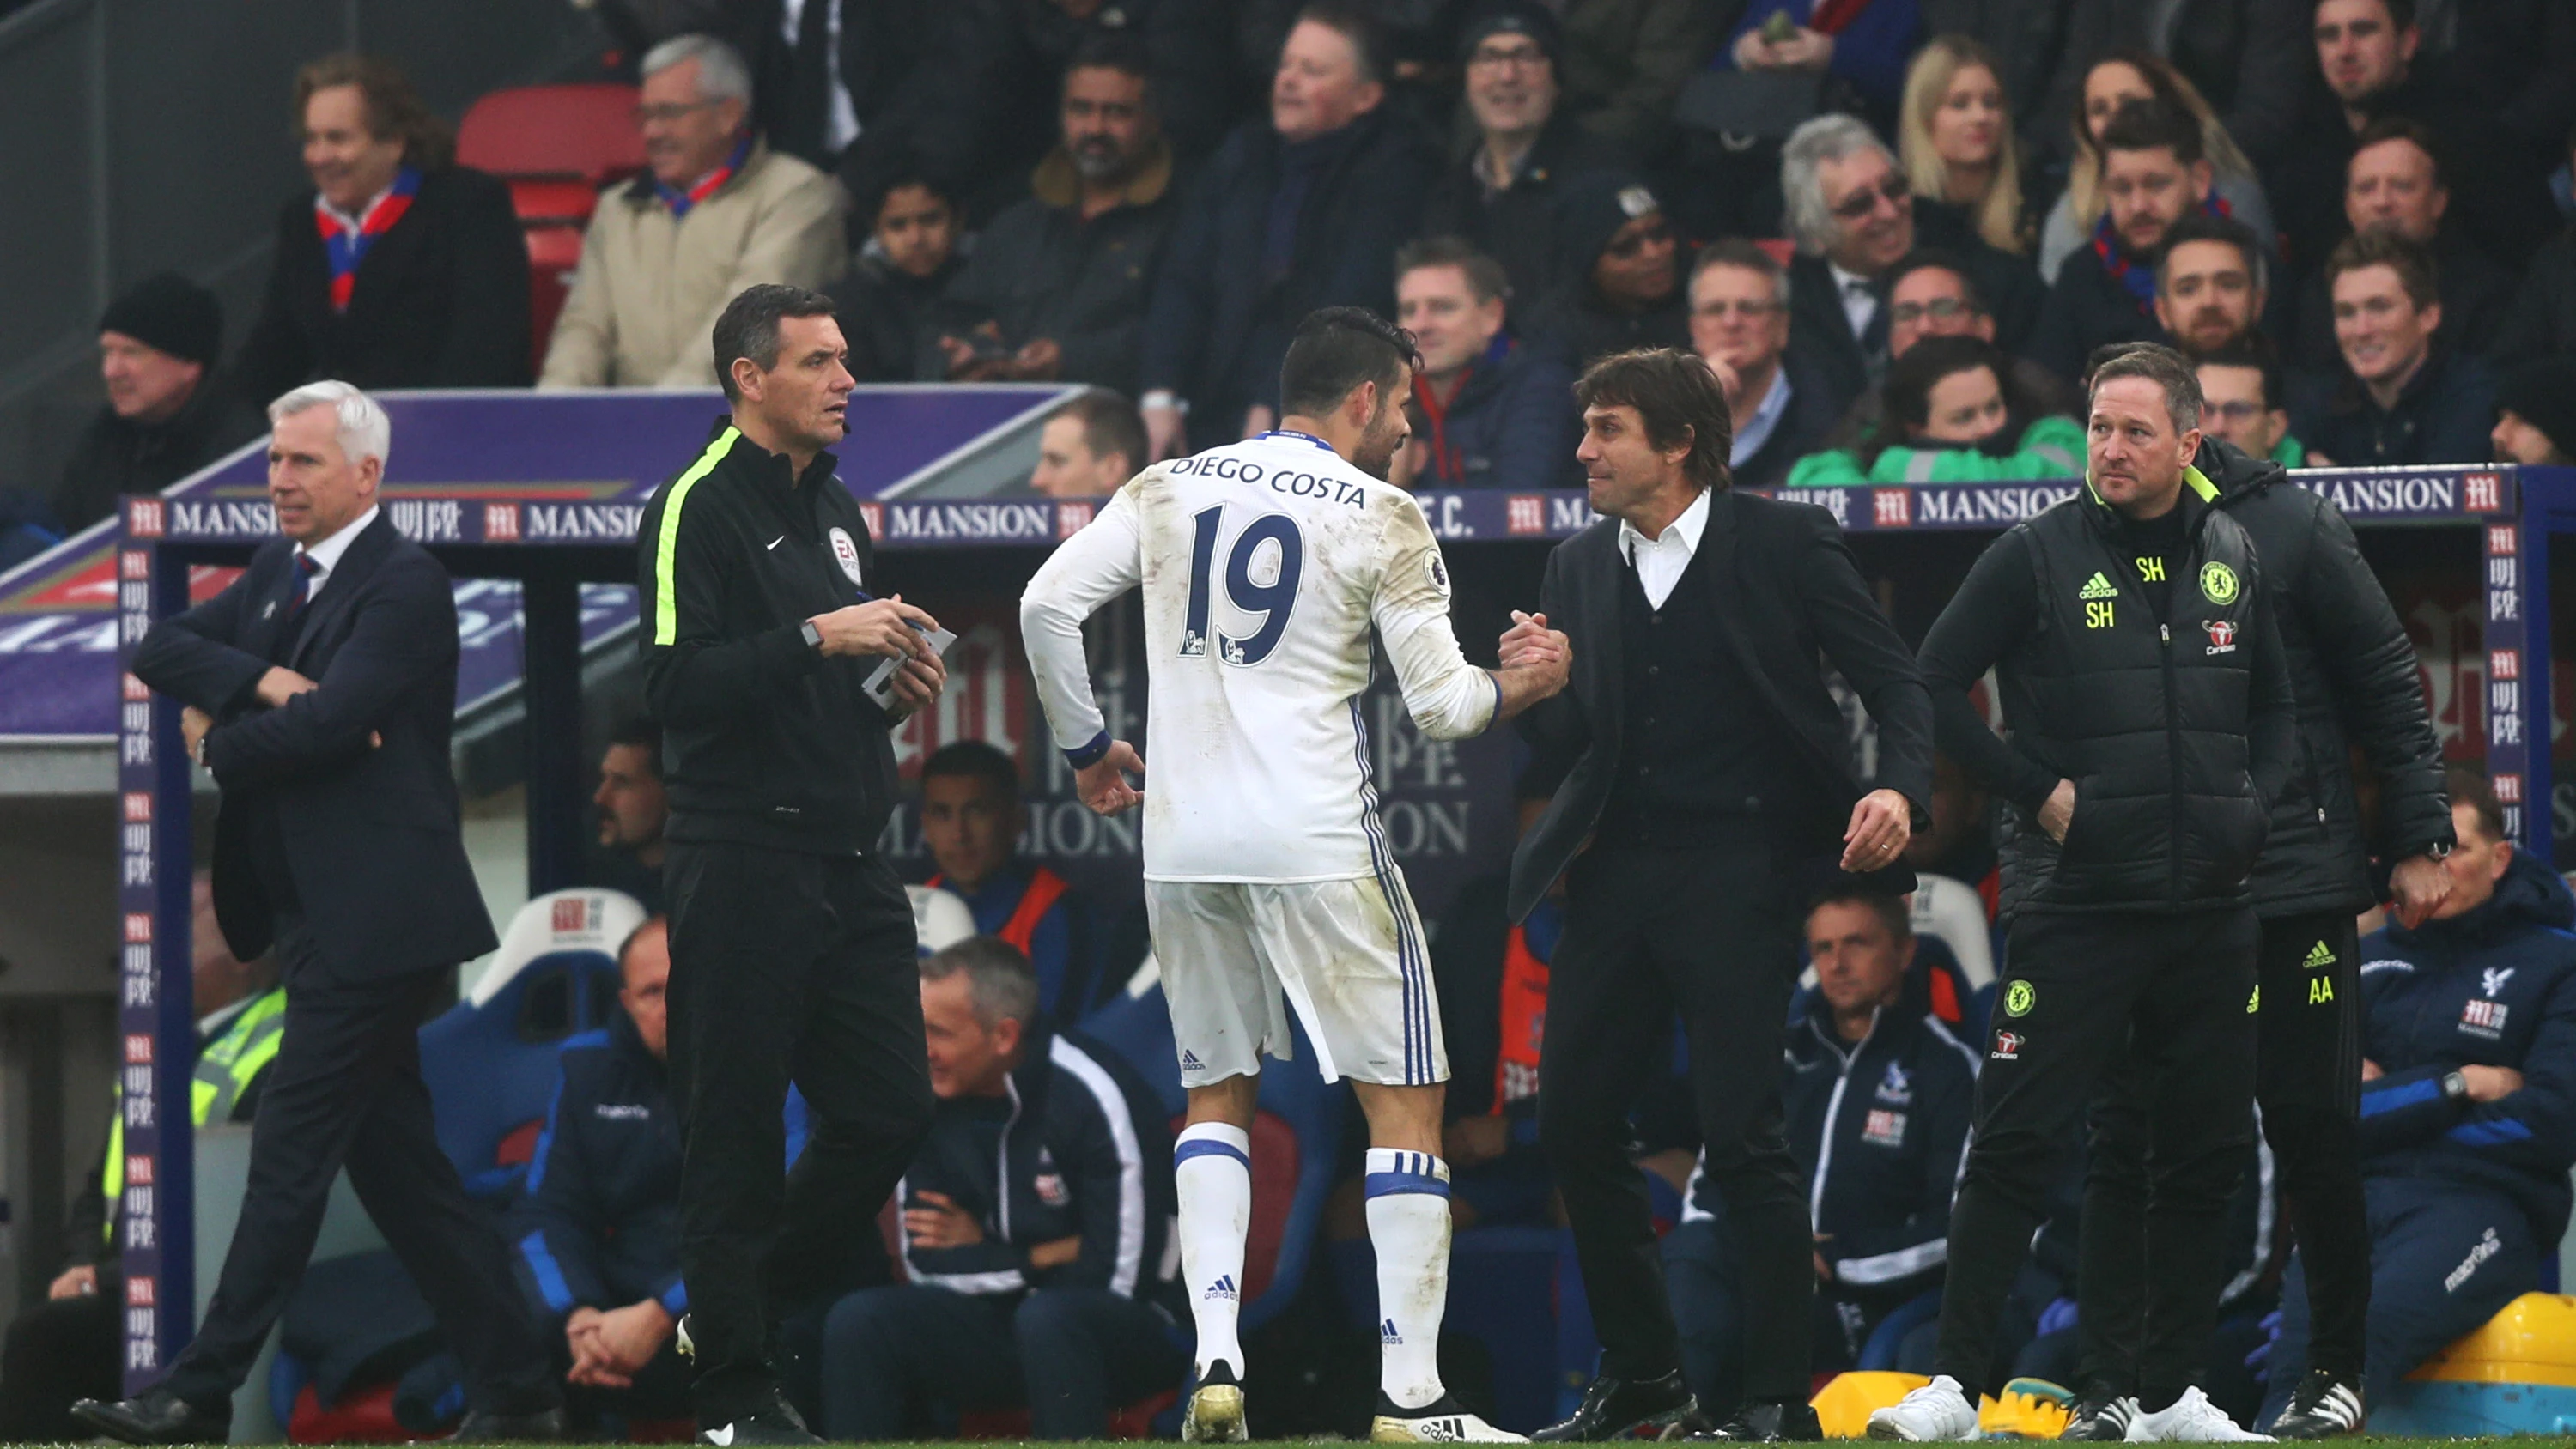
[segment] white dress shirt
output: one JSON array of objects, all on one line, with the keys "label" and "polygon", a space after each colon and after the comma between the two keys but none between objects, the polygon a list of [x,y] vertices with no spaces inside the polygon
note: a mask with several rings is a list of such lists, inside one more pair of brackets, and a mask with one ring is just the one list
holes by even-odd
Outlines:
[{"label": "white dress shirt", "polygon": [[1828,261],[1828,270],[1835,283],[1838,296],[1855,340],[1864,337],[1879,305],[1872,280],[1847,271]]},{"label": "white dress shirt", "polygon": [[1618,538],[1621,553],[1636,567],[1642,587],[1651,606],[1659,610],[1669,598],[1693,556],[1704,531],[1710,508],[1709,492],[1704,488],[1689,506],[1655,538],[1650,539],[1623,519]]},{"label": "white dress shirt", "polygon": [[300,545],[296,551],[298,558],[311,558],[314,571],[307,585],[305,599],[309,603],[326,584],[339,561],[361,532],[375,521],[380,511],[380,506],[370,505],[359,517],[320,542],[307,546]]}]

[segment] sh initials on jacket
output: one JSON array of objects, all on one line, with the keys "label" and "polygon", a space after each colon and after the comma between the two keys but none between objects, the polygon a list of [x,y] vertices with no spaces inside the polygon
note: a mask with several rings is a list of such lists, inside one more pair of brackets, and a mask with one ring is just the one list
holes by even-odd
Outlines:
[{"label": "sh initials on jacket", "polygon": [[2085,621],[2087,629],[2101,629],[2115,627],[2115,603],[2118,593],[2117,587],[2103,572],[2097,571],[2079,590],[2078,599],[2083,603]]}]

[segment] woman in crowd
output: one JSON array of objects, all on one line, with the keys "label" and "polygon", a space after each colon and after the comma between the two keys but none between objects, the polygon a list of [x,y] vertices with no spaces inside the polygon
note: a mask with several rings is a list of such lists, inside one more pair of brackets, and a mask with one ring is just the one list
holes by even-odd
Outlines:
[{"label": "woman in crowd", "polygon": [[2041,227],[2038,264],[2043,279],[2053,284],[2064,258],[2090,239],[2105,214],[2107,200],[2101,184],[2103,165],[2100,137],[2123,105],[2140,100],[2160,100],[2188,111],[2201,124],[2203,148],[2215,171],[2213,193],[2228,215],[2253,229],[2268,256],[2276,245],[2270,211],[2254,169],[2196,87],[2166,61],[2141,51],[2120,51],[2095,63],[2087,72],[2072,122],[2075,145],[2067,185]]},{"label": "woman in crowd", "polygon": [[1943,35],[1930,40],[1917,54],[1908,71],[1900,109],[1898,135],[1900,163],[1913,190],[1918,216],[1929,208],[1955,212],[1959,227],[2000,250],[2023,256],[2030,250],[2033,227],[2026,210],[2010,107],[2000,79],[2001,70],[1987,48],[1967,36]]},{"label": "woman in crowd", "polygon": [[1883,414],[1858,447],[1817,452],[1799,461],[1786,480],[1791,487],[1892,483],[1956,483],[2083,476],[2086,443],[2081,427],[2067,416],[2039,415],[2008,381],[2012,372],[2002,352],[1974,336],[1938,336],[1919,341],[1891,365],[1883,385]]}]

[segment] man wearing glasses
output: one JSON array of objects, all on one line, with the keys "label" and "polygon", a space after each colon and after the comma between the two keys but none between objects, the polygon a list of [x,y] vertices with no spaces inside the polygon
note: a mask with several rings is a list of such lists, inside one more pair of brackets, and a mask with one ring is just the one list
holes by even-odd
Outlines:
[{"label": "man wearing glasses", "polygon": [[794,156],[771,152],[748,125],[752,77],[733,48],[708,36],[688,35],[667,40],[646,53],[636,119],[648,161],[645,174],[605,192],[589,226],[575,283],[555,326],[538,385],[545,388],[628,386],[703,388],[708,377],[707,339],[725,305],[749,285],[767,282],[817,290],[840,276],[846,261],[841,189],[831,178]]},{"label": "man wearing glasses", "polygon": [[1568,186],[1559,213],[1569,258],[1579,258],[1580,269],[1530,316],[1529,333],[1555,348],[1568,363],[1578,368],[1611,354],[1635,350],[1689,347],[1688,315],[1682,284],[1681,241],[1654,193],[1640,181],[1622,172],[1592,173]]},{"label": "man wearing glasses", "polygon": [[1691,347],[1717,369],[1730,406],[1732,431],[1730,469],[1737,486],[1762,489],[1781,485],[1795,460],[1816,448],[1837,419],[1827,387],[1790,349],[1787,268],[1755,244],[1730,237],[1704,247],[1694,262],[1689,289]]},{"label": "man wearing glasses", "polygon": [[1505,0],[1475,15],[1461,40],[1466,98],[1480,141],[1464,158],[1446,168],[1427,195],[1421,235],[1461,237],[1501,263],[1512,294],[1526,305],[1549,293],[1565,276],[1557,207],[1569,184],[1582,176],[1618,168],[1623,160],[1617,148],[1578,125],[1561,104],[1562,35],[1554,13],[1534,0]]},{"label": "man wearing glasses", "polygon": [[[1950,251],[1921,246],[1890,268],[1883,279],[1889,315],[1887,331],[1890,361],[1903,357],[1919,341],[1928,337],[1967,336],[1993,343],[1998,325],[1971,276],[1971,262]],[[2010,388],[2042,414],[2080,415],[2082,396],[2062,378],[2026,358],[2011,358]],[[1883,390],[1873,388],[1854,399],[1821,443],[1823,447],[1853,446],[1883,416]]]},{"label": "man wearing glasses", "polygon": [[1790,265],[1791,351],[1819,371],[1839,415],[1875,386],[1895,352],[1888,289],[1897,266],[1922,239],[1953,251],[1977,293],[1989,300],[1997,344],[2012,352],[2027,332],[2040,300],[2036,275],[2024,260],[1996,251],[1947,218],[1917,214],[1906,180],[1889,150],[1862,121],[1848,116],[1827,114],[1802,124],[1782,147],[1784,222],[1800,253]]}]

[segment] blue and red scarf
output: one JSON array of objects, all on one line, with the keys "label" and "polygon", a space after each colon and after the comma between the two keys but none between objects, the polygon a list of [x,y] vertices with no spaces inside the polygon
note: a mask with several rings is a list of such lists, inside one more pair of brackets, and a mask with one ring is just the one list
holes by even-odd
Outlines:
[{"label": "blue and red scarf", "polygon": [[751,134],[747,130],[724,163],[684,191],[661,182],[657,178],[653,183],[655,193],[668,207],[675,219],[684,218],[692,208],[726,184],[737,172],[747,158],[752,142]]},{"label": "blue and red scarf", "polygon": [[[2105,273],[2121,283],[2132,297],[2141,314],[2152,317],[2156,283],[2154,264],[2134,261],[2123,251],[2107,208],[2097,223],[2091,245]],[[2224,218],[2233,216],[2229,204],[2213,189],[2201,207],[2207,215]]]},{"label": "blue and red scarf", "polygon": [[389,192],[376,199],[359,219],[354,231],[317,196],[315,204],[316,222],[330,269],[330,295],[335,311],[345,312],[351,302],[356,272],[373,243],[406,215],[423,177],[417,167],[401,166]]}]

